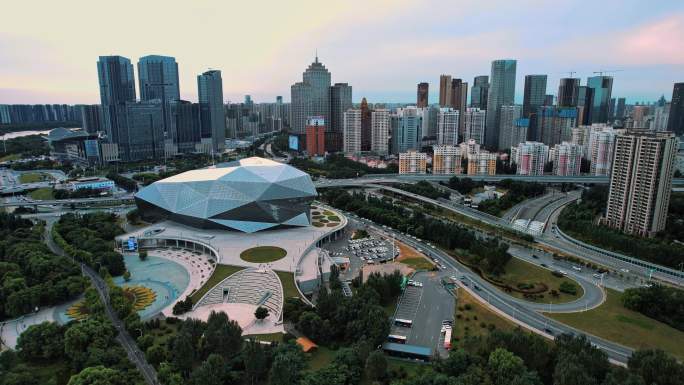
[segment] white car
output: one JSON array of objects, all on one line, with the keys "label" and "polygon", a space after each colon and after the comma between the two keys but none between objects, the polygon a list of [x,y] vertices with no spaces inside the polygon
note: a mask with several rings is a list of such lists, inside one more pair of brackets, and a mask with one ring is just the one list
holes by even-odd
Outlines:
[{"label": "white car", "polygon": [[572,266],[572,269],[576,271],[580,272],[582,271],[581,267],[577,266]]}]

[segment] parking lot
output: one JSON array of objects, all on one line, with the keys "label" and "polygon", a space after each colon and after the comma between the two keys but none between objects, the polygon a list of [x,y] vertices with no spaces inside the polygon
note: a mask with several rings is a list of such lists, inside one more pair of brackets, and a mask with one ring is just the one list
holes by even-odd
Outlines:
[{"label": "parking lot", "polygon": [[343,249],[368,264],[380,263],[385,262],[394,258],[398,252],[397,248],[393,246],[391,242],[388,242],[382,239],[378,239],[372,235],[366,238],[348,241],[348,246]]},{"label": "parking lot", "polygon": [[[442,275],[435,272],[420,272],[413,277],[414,281],[418,282],[423,286],[407,286],[405,291],[398,304],[390,333],[394,336],[402,336],[406,338],[404,343],[428,347],[443,355],[447,354],[443,346],[442,322],[446,320],[453,320],[455,305],[455,298],[441,285]],[[406,325],[406,321],[410,321],[410,327],[400,325]]]}]

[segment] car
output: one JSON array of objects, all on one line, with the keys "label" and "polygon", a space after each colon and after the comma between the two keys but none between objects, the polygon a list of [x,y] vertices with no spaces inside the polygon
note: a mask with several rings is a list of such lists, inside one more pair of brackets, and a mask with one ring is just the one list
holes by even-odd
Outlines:
[{"label": "car", "polygon": [[547,334],[554,335],[554,333],[551,329],[547,328],[544,329],[544,330]]},{"label": "car", "polygon": [[580,272],[582,271],[581,267],[573,265],[572,268],[574,270]]},{"label": "car", "polygon": [[558,270],[559,273],[565,276],[569,275],[568,274],[568,273],[562,270]]},{"label": "car", "polygon": [[539,258],[535,253],[534,255],[533,253],[532,258],[536,259],[540,259]]},{"label": "car", "polygon": [[543,262],[540,266],[547,268],[548,266],[544,263]]},{"label": "car", "polygon": [[597,274],[593,274],[593,277],[597,279],[601,279],[602,278],[602,274],[601,274],[595,273]]},{"label": "car", "polygon": [[476,284],[475,283],[473,287],[476,288],[474,289],[480,291],[481,290],[479,286]]}]

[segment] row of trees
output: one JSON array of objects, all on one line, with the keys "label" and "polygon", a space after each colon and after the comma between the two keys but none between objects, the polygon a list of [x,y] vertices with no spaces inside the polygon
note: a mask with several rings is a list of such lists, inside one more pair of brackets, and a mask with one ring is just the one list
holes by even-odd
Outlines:
[{"label": "row of trees", "polygon": [[76,297],[84,291],[86,284],[85,280],[80,274],[80,270],[70,259],[58,256],[49,251],[42,241],[44,229],[43,224],[35,225],[29,220],[18,217],[12,214],[0,213],[0,320],[17,317],[33,311],[38,307],[55,305]]},{"label": "row of trees", "polygon": [[436,361],[432,366],[432,370],[424,372],[419,379],[397,380],[393,385],[435,385],[439,384],[498,385],[650,385],[674,385],[680,383],[684,371],[684,367],[673,358],[661,351],[648,350],[635,352],[626,368],[611,366],[605,353],[592,346],[586,338],[563,335],[557,337],[554,344],[549,344],[541,337],[516,330],[511,332],[494,331],[485,337],[468,337],[463,344],[463,348],[453,350],[447,359]]},{"label": "row of trees", "polygon": [[389,166],[385,169],[373,168],[359,162],[347,158],[341,154],[332,154],[327,156],[324,162],[316,162],[307,158],[294,158],[291,162],[292,166],[305,171],[314,176],[324,176],[333,179],[353,178],[374,173],[398,173],[398,166],[395,164]]},{"label": "row of trees", "polygon": [[504,273],[506,265],[512,256],[508,252],[508,245],[496,239],[478,239],[473,232],[453,222],[441,220],[425,214],[416,209],[410,210],[394,203],[388,198],[367,197],[362,194],[352,194],[340,189],[328,189],[323,194],[322,198],[334,207],[351,212],[380,224],[385,225],[435,243],[447,250],[452,251],[461,257],[468,263],[479,268],[488,274],[497,275]]},{"label": "row of trees", "polygon": [[132,179],[123,176],[113,171],[107,173],[106,177],[111,180],[119,187],[129,192],[137,191],[138,186],[136,182]]},{"label": "row of trees", "polygon": [[427,197],[433,199],[444,198],[448,198],[450,194],[435,187],[427,181],[421,181],[414,184],[396,184],[393,186],[409,192]]},{"label": "row of trees", "polygon": [[652,239],[632,236],[598,224],[598,218],[604,211],[606,206],[608,190],[608,186],[595,186],[583,192],[581,201],[567,206],[562,211],[558,221],[558,226],[567,234],[588,243],[634,257],[673,268],[679,268],[679,264],[684,260],[684,245],[673,241],[680,238],[680,232],[684,227],[684,198],[678,194],[673,194],[668,217],[668,222],[665,232]]},{"label": "row of trees", "polygon": [[124,232],[117,222],[117,217],[114,213],[96,212],[86,214],[68,213],[61,216],[59,221],[53,227],[53,239],[67,254],[83,262],[92,268],[99,270],[103,268],[112,276],[122,275],[126,269],[122,255],[114,250],[114,238]]}]

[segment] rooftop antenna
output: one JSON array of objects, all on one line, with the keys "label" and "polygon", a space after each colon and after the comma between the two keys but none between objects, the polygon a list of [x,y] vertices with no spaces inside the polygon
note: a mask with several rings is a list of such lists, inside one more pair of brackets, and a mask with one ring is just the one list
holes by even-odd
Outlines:
[{"label": "rooftop antenna", "polygon": [[317,47],[315,50],[315,63],[319,63],[318,62]]}]

